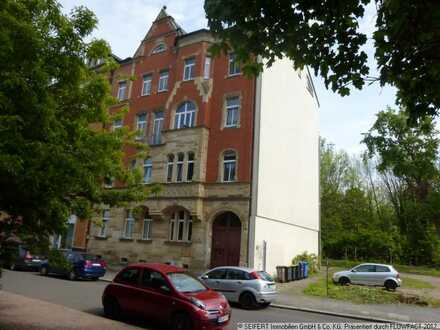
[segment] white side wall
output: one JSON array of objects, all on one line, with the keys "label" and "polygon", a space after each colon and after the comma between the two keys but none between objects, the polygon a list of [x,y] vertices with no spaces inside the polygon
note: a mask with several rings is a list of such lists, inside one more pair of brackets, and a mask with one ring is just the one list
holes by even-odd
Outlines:
[{"label": "white side wall", "polygon": [[[250,245],[250,265],[260,269],[266,268],[267,272],[274,273],[276,265],[289,265],[293,257],[305,251],[318,254],[319,250],[319,141],[317,100],[307,91],[307,71],[302,72],[301,78],[294,69],[290,60],[279,60],[263,72],[257,83],[256,116],[255,121],[253,182]],[[264,259],[263,244],[266,240],[266,256]]]}]

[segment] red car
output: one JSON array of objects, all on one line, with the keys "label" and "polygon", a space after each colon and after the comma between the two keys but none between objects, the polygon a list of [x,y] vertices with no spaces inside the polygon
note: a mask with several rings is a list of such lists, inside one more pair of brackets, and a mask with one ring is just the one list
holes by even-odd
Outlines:
[{"label": "red car", "polygon": [[117,319],[123,314],[135,315],[163,323],[167,323],[170,328],[186,330],[198,329],[202,330],[223,329],[229,322],[231,310],[226,298],[221,294],[210,289],[196,279],[186,274],[184,269],[170,265],[155,263],[140,263],[130,265],[119,272],[111,284],[107,286],[103,293],[102,300],[106,316]]}]

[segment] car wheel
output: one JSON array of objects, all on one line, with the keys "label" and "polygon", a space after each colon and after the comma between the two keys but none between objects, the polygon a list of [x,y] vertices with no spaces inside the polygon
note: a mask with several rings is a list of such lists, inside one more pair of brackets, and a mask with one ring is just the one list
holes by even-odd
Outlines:
[{"label": "car wheel", "polygon": [[339,284],[343,286],[350,284],[350,280],[346,277],[341,277],[339,280]]},{"label": "car wheel", "polygon": [[256,302],[255,298],[253,294],[249,292],[245,292],[240,295],[239,302],[242,307],[246,309],[251,309],[256,307]]},{"label": "car wheel", "polygon": [[103,304],[104,306],[104,313],[106,317],[117,320],[120,319],[121,315],[121,310],[120,306],[118,302],[115,298],[108,298],[106,299],[105,299]]},{"label": "car wheel", "polygon": [[77,279],[77,277],[74,271],[73,270],[69,272],[68,276],[69,280],[72,280],[73,281]]},{"label": "car wheel", "polygon": [[190,318],[188,314],[182,313],[178,313],[173,316],[171,323],[171,329],[176,330],[190,330],[194,327],[192,327],[192,323]]},{"label": "car wheel", "polygon": [[40,270],[40,274],[46,276],[44,275],[48,275],[48,268],[46,267],[41,267]]},{"label": "car wheel", "polygon": [[271,302],[263,302],[265,303],[260,303],[259,306],[263,308],[268,308],[266,307],[270,306]]},{"label": "car wheel", "polygon": [[390,291],[394,291],[397,288],[397,284],[393,281],[391,280],[389,280],[385,282],[385,286],[386,290]]}]

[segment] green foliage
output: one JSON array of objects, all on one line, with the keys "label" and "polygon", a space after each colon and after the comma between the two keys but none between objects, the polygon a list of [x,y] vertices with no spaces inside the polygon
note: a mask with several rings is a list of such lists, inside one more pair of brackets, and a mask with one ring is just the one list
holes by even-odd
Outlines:
[{"label": "green foliage", "polygon": [[[98,22],[93,13],[84,7],[75,8],[68,17],[62,14],[58,3],[54,0],[5,0],[0,3],[0,211],[9,216],[0,223],[0,232],[10,233],[18,230],[21,236],[45,236],[66,231],[66,218],[73,213],[82,218],[89,218],[96,210],[97,205],[117,206],[129,202],[144,200],[148,195],[149,189],[142,185],[140,178],[127,169],[123,162],[123,146],[130,145],[140,153],[145,153],[146,146],[133,142],[133,136],[124,129],[114,132],[104,129],[113,120],[106,110],[117,101],[111,95],[108,80],[109,71],[116,67],[110,49],[104,40],[90,40],[90,35]],[[121,189],[105,189],[102,184],[104,177],[111,177],[121,183]],[[88,68],[86,59],[104,59],[98,73]]]},{"label": "green foliage", "polygon": [[[394,86],[398,89],[397,98],[398,103],[407,108],[414,119],[424,115],[437,113],[440,107],[440,63],[438,55],[440,51],[440,28],[440,3],[436,0],[418,1],[396,0],[313,1],[307,0],[275,1],[263,1],[243,0],[239,2],[230,0],[205,0],[205,8],[209,26],[218,36],[221,41],[211,50],[215,53],[233,48],[240,60],[245,64],[244,71],[250,74],[256,74],[263,69],[262,63],[255,60],[260,56],[267,61],[268,67],[278,58],[286,56],[293,60],[296,69],[309,66],[322,76],[326,85],[343,96],[350,94],[350,85],[358,89],[362,88],[366,81],[379,81],[382,86],[386,84]],[[374,38],[375,58],[378,64],[379,77],[370,77],[366,54],[363,50],[369,37]],[[376,28],[372,36],[365,35],[360,28],[360,20],[364,17],[367,5],[376,10]]]},{"label": "green foliage", "polygon": [[297,265],[300,261],[304,261],[308,263],[309,271],[309,275],[316,273],[318,269],[318,259],[316,255],[312,253],[313,254],[308,254],[306,250],[303,253],[296,256],[292,259],[292,265]]},{"label": "green foliage", "polygon": [[69,262],[66,259],[62,251],[54,249],[53,249],[49,251],[48,258],[48,262],[51,268],[62,269],[66,271],[70,271],[73,269],[73,265]]}]

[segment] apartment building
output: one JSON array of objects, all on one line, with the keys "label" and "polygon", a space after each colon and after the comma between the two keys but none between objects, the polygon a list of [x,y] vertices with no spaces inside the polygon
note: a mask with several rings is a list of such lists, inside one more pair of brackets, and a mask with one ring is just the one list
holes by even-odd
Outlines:
[{"label": "apartment building", "polygon": [[[253,266],[273,272],[276,265],[290,263],[291,258],[304,251],[319,253],[319,197],[317,100],[312,81],[307,71],[296,72],[288,60],[280,60],[256,78],[249,78],[243,75],[240,65],[233,53],[216,57],[210,55],[209,49],[214,40],[212,34],[206,29],[186,33],[163,8],[154,22],[132,58],[118,60],[121,66],[112,77],[113,93],[121,102],[109,110],[114,113],[125,107],[129,109],[124,118],[113,123],[112,130],[125,126],[138,132],[137,139],[151,146],[148,159],[132,159],[134,151],[127,148],[127,166],[142,169],[144,184],[160,183],[163,191],[150,197],[141,204],[123,208],[104,209],[102,214],[88,225],[87,250],[101,255],[111,262],[173,262],[195,270],[222,265],[244,265]],[[132,209],[140,206],[142,215]]]}]

